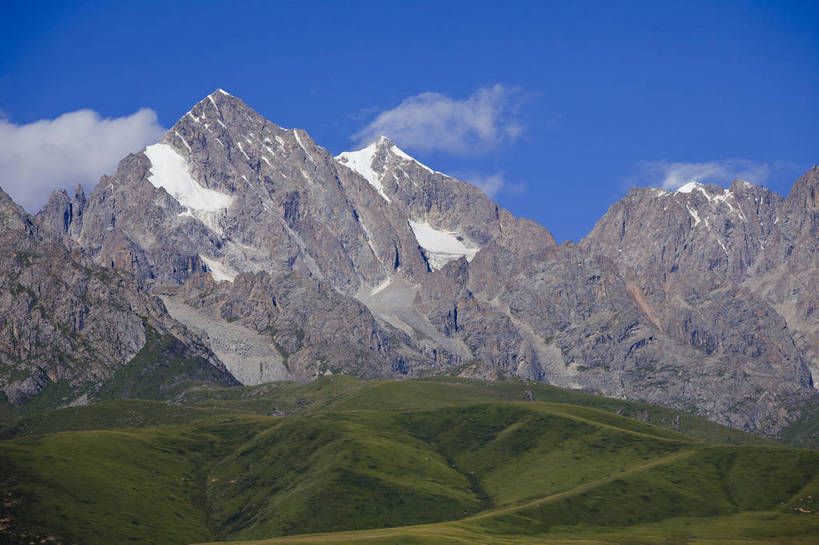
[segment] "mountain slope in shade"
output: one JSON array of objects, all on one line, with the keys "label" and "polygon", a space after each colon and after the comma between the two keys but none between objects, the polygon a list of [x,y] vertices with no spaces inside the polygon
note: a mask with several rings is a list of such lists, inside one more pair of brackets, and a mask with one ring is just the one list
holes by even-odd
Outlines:
[{"label": "mountain slope in shade", "polygon": [[[237,383],[201,341],[169,316],[158,299],[138,289],[134,281],[114,270],[99,267],[90,262],[78,251],[71,252],[45,228],[38,227],[36,221],[0,190],[0,252],[3,256],[0,272],[0,389],[8,402],[15,406],[30,402],[42,408],[72,402],[85,403],[98,399],[104,389],[127,365],[135,377],[153,376],[154,391],[144,393],[164,398],[160,390],[178,390],[183,386],[201,382],[231,385]],[[166,350],[165,357],[158,354],[160,348]],[[158,375],[155,366],[163,367]]]},{"label": "mountain slope in shade", "polygon": [[[738,180],[730,189],[692,185],[677,193],[636,188],[610,209],[584,241],[557,246],[546,228],[508,213],[475,187],[427,168],[383,137],[361,150],[333,157],[302,130],[278,127],[226,92],[218,90],[194,106],[158,143],[123,159],[114,175],[104,177],[88,198],[56,194],[37,220],[97,263],[133,276],[147,290],[163,297],[173,316],[203,335],[235,376],[250,384],[278,377],[308,380],[328,372],[380,377],[448,373],[489,378],[515,376],[682,408],[740,428],[772,434],[795,418],[803,401],[813,395],[811,368],[817,368],[816,265],[816,169],[798,181],[788,199]],[[248,344],[260,348],[250,358]]]}]

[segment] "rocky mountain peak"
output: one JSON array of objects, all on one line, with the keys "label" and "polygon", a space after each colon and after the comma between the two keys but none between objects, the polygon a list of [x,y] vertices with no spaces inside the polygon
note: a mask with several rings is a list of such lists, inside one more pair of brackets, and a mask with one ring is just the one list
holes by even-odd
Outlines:
[{"label": "rocky mountain peak", "polygon": [[793,185],[788,195],[787,199],[789,206],[803,208],[809,210],[814,210],[819,208],[819,165],[815,165],[801,176]]},{"label": "rocky mountain peak", "polygon": [[0,187],[0,237],[5,239],[12,238],[16,239],[23,235],[27,237],[37,237],[37,229],[31,217],[22,207],[15,203],[7,193]]},{"label": "rocky mountain peak", "polygon": [[22,208],[14,202],[12,198],[0,187],[0,209],[4,214],[9,216],[14,215],[25,214]]},{"label": "rocky mountain peak", "polygon": [[84,205],[86,201],[85,191],[82,185],[78,183],[75,189],[74,200]]},{"label": "rocky mountain peak", "polygon": [[86,199],[82,185],[78,184],[73,198],[63,189],[57,190],[53,192],[45,206],[36,214],[35,219],[39,226],[54,235],[62,237],[67,236],[69,241],[71,237],[80,234],[83,210],[85,206]]},{"label": "rocky mountain peak", "polygon": [[221,89],[217,89],[198,102],[176,122],[172,128],[166,132],[160,143],[173,146],[191,163],[195,163],[199,154],[210,155],[216,149],[208,149],[218,146],[228,154],[237,153],[246,156],[243,146],[248,146],[246,140],[256,138],[265,128],[288,132],[268,121],[239,98],[232,95]]},{"label": "rocky mountain peak", "polygon": [[[260,115],[255,112],[243,101],[239,98],[230,94],[222,89],[217,89],[197,102],[182,118],[186,116],[204,121],[208,119],[208,114],[211,114],[210,119],[214,121],[222,116],[233,118],[238,115]],[[205,118],[202,117],[201,113],[205,113]]]},{"label": "rocky mountain peak", "polygon": [[732,182],[730,186],[730,190],[739,190],[752,188],[756,187],[756,185],[742,178],[736,177]]},{"label": "rocky mountain peak", "polygon": [[397,147],[392,140],[382,135],[365,147],[357,151],[344,152],[335,157],[337,161],[353,170],[369,182],[387,202],[393,202],[386,192],[383,181],[393,166],[409,164],[412,168],[421,168],[431,174],[433,171]]}]

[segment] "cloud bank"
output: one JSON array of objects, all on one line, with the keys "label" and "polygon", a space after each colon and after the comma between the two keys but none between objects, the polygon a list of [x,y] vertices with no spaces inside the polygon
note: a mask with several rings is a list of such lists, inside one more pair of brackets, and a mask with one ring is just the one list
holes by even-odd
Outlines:
[{"label": "cloud bank", "polygon": [[63,114],[55,119],[37,121],[29,124],[19,125],[0,119],[0,186],[18,203],[30,212],[36,212],[48,199],[51,192],[58,188],[73,189],[79,182],[88,187],[95,185],[101,175],[114,172],[119,160],[125,156],[159,140],[165,130],[158,124],[156,112],[144,107],[132,115],[118,118],[102,118],[97,112],[87,109]]},{"label": "cloud bank", "polygon": [[515,119],[520,94],[515,90],[497,84],[493,86],[479,89],[467,98],[454,99],[439,93],[427,92],[406,98],[397,107],[379,113],[374,120],[351,138],[361,145],[366,145],[384,134],[402,147],[415,150],[433,150],[456,154],[467,154],[494,148],[502,144],[514,142],[521,134],[523,127]]},{"label": "cloud bank", "polygon": [[725,185],[737,178],[741,178],[758,185],[764,183],[770,175],[771,167],[766,163],[755,162],[747,159],[726,159],[717,161],[701,162],[674,162],[666,160],[652,161],[644,161],[638,164],[639,178],[645,181],[650,185],[668,190],[675,190],[687,183],[692,182],[706,183],[716,185]]}]

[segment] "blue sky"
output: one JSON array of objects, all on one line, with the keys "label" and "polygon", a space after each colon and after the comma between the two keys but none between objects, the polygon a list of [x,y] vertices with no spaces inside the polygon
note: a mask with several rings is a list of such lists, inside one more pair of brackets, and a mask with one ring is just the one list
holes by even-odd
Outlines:
[{"label": "blue sky", "polygon": [[[0,185],[14,196],[19,186],[86,184],[87,190],[109,167],[111,155],[155,137],[212,90],[223,87],[278,125],[305,128],[317,142],[335,154],[352,148],[382,128],[406,151],[431,167],[484,185],[502,205],[549,228],[558,240],[579,240],[630,185],[671,186],[687,176],[725,185],[737,173],[785,194],[796,177],[819,159],[819,2],[541,2],[233,2],[5,2],[0,25]],[[19,193],[25,206],[36,209],[37,195]],[[60,153],[41,153],[51,141],[62,142]],[[101,133],[108,145],[93,145]]]}]

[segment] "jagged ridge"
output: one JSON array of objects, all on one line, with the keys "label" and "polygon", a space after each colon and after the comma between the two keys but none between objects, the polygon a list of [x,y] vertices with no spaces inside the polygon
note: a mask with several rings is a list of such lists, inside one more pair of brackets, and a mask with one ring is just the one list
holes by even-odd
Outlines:
[{"label": "jagged ridge", "polygon": [[[801,402],[814,395],[810,370],[817,367],[816,266],[816,168],[799,180],[787,199],[741,181],[727,189],[705,186],[677,193],[637,188],[612,207],[582,243],[557,246],[545,227],[513,216],[473,186],[427,168],[383,137],[363,150],[333,157],[300,129],[284,129],[266,120],[237,98],[218,90],[198,103],[153,147],[123,159],[115,175],[103,178],[84,203],[59,196],[39,217],[40,224],[61,232],[69,247],[78,247],[99,264],[123,271],[173,304],[193,307],[208,318],[186,318],[206,335],[228,322],[269,339],[270,367],[250,374],[239,357],[233,358],[233,373],[252,383],[272,374],[307,380],[328,372],[387,377],[447,372],[488,378],[511,375],[683,408],[744,429],[772,434],[797,416]],[[163,172],[177,174],[163,182]]]}]

